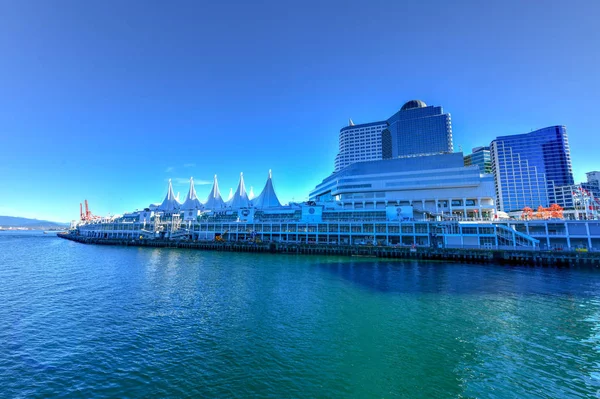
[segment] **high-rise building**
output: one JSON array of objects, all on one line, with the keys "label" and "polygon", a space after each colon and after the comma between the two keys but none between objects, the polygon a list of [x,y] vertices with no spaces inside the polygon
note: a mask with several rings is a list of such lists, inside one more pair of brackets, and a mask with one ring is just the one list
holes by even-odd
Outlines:
[{"label": "high-rise building", "polygon": [[452,132],[450,114],[444,113],[442,107],[430,106],[419,100],[413,100],[404,104],[401,109],[387,120],[356,125],[350,119],[347,127],[340,129],[339,140],[339,152],[336,157],[334,173],[356,162],[370,161],[391,158],[449,153],[453,153]]},{"label": "high-rise building", "polygon": [[556,202],[555,187],[574,185],[568,140],[565,126],[551,126],[534,131],[530,133],[499,137],[492,142],[490,147],[492,170],[494,174],[498,209],[507,212],[521,210],[525,207],[536,208],[541,205],[545,207]]},{"label": "high-rise building", "polygon": [[444,113],[441,106],[427,106],[423,101],[413,100],[404,104],[400,110],[387,120],[388,127],[382,133],[382,155],[383,159],[412,156],[428,155],[453,152],[451,117],[449,113]]},{"label": "high-rise building", "polygon": [[590,172],[587,172],[586,175],[587,179],[587,183],[597,185],[595,186],[600,186],[600,172],[598,171],[594,171]]},{"label": "high-rise building", "polygon": [[491,159],[490,154],[490,147],[477,147],[472,149],[472,153],[464,156],[464,165],[467,166],[475,165],[479,166],[481,173],[485,173],[487,174],[492,173]]},{"label": "high-rise building", "polygon": [[340,130],[339,141],[339,152],[335,159],[335,171],[338,171],[351,164],[358,162],[376,160],[382,159],[381,144],[381,131],[388,126],[385,121],[355,125],[350,118],[348,125]]}]

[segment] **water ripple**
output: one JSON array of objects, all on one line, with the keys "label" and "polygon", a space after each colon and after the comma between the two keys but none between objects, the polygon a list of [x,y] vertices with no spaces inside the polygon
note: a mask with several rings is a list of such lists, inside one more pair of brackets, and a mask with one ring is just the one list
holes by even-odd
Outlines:
[{"label": "water ripple", "polygon": [[500,267],[484,265],[374,261],[334,258],[201,252],[182,250],[124,248],[80,245],[40,234],[0,234],[0,376],[1,396],[14,398],[49,397],[266,397],[346,397],[369,398],[452,397],[522,398],[595,397],[600,390],[600,280],[593,270]]}]

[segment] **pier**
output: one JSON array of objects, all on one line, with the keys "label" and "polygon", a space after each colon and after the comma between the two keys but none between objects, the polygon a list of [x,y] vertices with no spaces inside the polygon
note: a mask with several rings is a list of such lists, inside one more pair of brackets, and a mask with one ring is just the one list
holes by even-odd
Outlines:
[{"label": "pier", "polygon": [[356,245],[340,245],[309,243],[264,242],[257,243],[243,242],[189,241],[178,241],[162,239],[142,240],[85,237],[67,233],[60,233],[57,237],[85,244],[127,246],[163,248],[175,248],[235,252],[245,252],[335,256],[363,257],[368,258],[397,259],[430,260],[476,263],[491,263],[532,266],[593,267],[600,267],[600,252],[556,251],[526,250],[441,248]]}]

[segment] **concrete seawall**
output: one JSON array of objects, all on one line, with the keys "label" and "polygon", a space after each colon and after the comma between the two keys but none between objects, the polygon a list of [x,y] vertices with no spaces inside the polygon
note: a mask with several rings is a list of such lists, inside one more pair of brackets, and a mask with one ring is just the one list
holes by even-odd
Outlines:
[{"label": "concrete seawall", "polygon": [[230,242],[199,241],[141,240],[110,239],[92,238],[62,233],[57,236],[61,238],[85,244],[130,246],[143,247],[178,248],[236,252],[249,252],[316,255],[325,255],[425,260],[438,260],[462,262],[511,264],[518,265],[561,266],[573,266],[600,267],[600,253],[588,252],[536,251],[480,249],[462,249],[446,248],[442,249],[419,247],[415,250],[405,247],[370,246],[284,243],[280,242],[262,243]]}]

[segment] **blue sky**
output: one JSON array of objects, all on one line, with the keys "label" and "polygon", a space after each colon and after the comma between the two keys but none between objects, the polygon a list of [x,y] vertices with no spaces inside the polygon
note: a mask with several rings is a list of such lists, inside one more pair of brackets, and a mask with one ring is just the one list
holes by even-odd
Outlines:
[{"label": "blue sky", "polygon": [[[397,1],[256,1],[203,2],[199,1],[28,1],[0,2],[0,155],[0,214],[68,221],[78,217],[79,205],[86,197],[95,214],[121,213],[163,200],[169,177],[183,197],[187,192],[186,179],[193,175],[197,182],[210,181],[218,173],[222,195],[236,187],[240,171],[258,195],[271,168],[275,186],[282,201],[303,200],[314,186],[332,171],[339,131],[350,117],[357,123],[386,119],[410,99],[419,99],[452,113],[455,150],[485,145],[498,135],[516,134],[555,124],[567,125],[576,181],[583,180],[587,171],[600,169],[597,157],[600,140],[597,121],[600,87],[600,31],[596,18],[600,13],[600,2],[446,1],[401,2]],[[196,185],[202,201],[208,194],[210,185]]]}]

